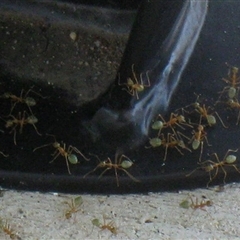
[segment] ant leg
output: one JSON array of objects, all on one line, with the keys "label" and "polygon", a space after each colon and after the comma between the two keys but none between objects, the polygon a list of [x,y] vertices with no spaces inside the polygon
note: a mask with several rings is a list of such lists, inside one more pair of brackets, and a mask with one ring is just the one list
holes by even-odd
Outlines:
[{"label": "ant leg", "polygon": [[188,174],[184,176],[188,177],[193,174],[196,170],[201,169],[202,169],[202,167],[198,167],[196,168]]},{"label": "ant leg", "polygon": [[166,160],[168,148],[168,144],[165,148],[165,152],[163,161],[165,162]]},{"label": "ant leg", "polygon": [[228,128],[223,122],[223,121],[217,112],[215,111],[216,116],[217,116],[221,123],[224,128]]},{"label": "ant leg", "polygon": [[52,143],[48,144],[47,144],[34,148],[33,151],[34,152],[38,149],[43,148],[47,146],[53,145],[52,144]]},{"label": "ant leg", "polygon": [[98,179],[102,177],[104,174],[106,172],[112,168],[113,167],[109,167],[107,168],[99,175]]},{"label": "ant leg", "polygon": [[117,185],[118,188],[119,186],[119,178],[118,177],[117,168],[115,166],[114,172],[115,170],[115,174]]},{"label": "ant leg", "polygon": [[220,166],[222,170],[224,173],[224,178],[223,183],[226,184],[226,180],[225,182],[227,175],[227,173],[223,166]]},{"label": "ant leg", "polygon": [[134,71],[134,64],[132,64],[132,71],[133,77],[137,84],[138,84],[138,81],[136,75]]},{"label": "ant leg", "polygon": [[17,145],[16,140],[16,129],[15,128],[13,129],[14,133],[14,144]]},{"label": "ant leg", "polygon": [[122,168],[120,169],[125,172],[133,181],[138,182],[142,182],[136,178],[132,175],[126,170]]},{"label": "ant leg", "polygon": [[240,173],[240,171],[237,167],[236,165],[230,165],[235,168],[236,171]]},{"label": "ant leg", "polygon": [[49,163],[55,162],[53,161],[62,153],[58,152],[58,148],[54,153],[54,154],[51,155],[54,156],[55,154],[55,156]]},{"label": "ant leg", "polygon": [[65,156],[66,163],[69,175],[71,175],[71,173],[68,161],[67,156]]},{"label": "ant leg", "polygon": [[39,136],[41,136],[43,135],[39,133],[35,124],[33,122],[32,124],[36,132]]},{"label": "ant leg", "polygon": [[84,175],[83,178],[84,178],[90,174],[96,171],[100,166],[100,164],[98,164],[95,168]]},{"label": "ant leg", "polygon": [[87,158],[81,153],[82,152],[77,149],[77,148],[70,145],[69,148],[70,151],[72,151],[72,150],[79,154],[87,161],[91,160]]},{"label": "ant leg", "polygon": [[147,87],[150,87],[151,85],[148,73],[149,71],[148,72],[147,70],[146,75],[148,81],[148,85],[144,85]]}]

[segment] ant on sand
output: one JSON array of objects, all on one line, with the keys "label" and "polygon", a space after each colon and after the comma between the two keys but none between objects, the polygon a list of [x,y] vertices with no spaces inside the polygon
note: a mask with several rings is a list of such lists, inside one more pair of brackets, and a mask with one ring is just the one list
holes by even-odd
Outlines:
[{"label": "ant on sand", "polygon": [[203,199],[199,202],[198,198],[196,197],[195,203],[191,195],[189,195],[190,203],[188,199],[182,201],[179,205],[183,208],[187,208],[188,209],[189,207],[195,210],[198,209],[200,209],[205,211],[207,211],[203,208],[207,206],[208,207],[213,205],[213,202],[211,200],[207,200]]},{"label": "ant on sand", "polygon": [[99,219],[96,218],[92,220],[92,224],[97,227],[101,229],[101,230],[105,230],[105,229],[109,230],[112,234],[117,235],[117,229],[116,224],[112,221],[111,221],[107,223],[106,222],[106,218],[104,214],[103,217],[103,223],[101,223]]},{"label": "ant on sand", "polygon": [[65,215],[66,219],[70,219],[74,213],[76,213],[80,211],[82,209],[80,208],[83,203],[83,200],[81,196],[79,196],[75,198],[72,198],[70,202],[65,201],[64,203],[68,205],[69,207],[70,208],[65,211]]}]

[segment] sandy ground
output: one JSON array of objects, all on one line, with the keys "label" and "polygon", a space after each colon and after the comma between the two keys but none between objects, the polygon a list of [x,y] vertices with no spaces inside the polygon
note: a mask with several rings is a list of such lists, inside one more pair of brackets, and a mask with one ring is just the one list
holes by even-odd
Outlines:
[{"label": "sandy ground", "polygon": [[[66,202],[70,202],[78,196],[76,195],[70,195],[55,193],[23,192],[8,190],[2,192],[1,200],[0,216],[2,220],[2,226],[6,226],[6,221],[14,235],[10,236],[15,239],[114,239],[237,239],[240,235],[240,230],[239,225],[240,221],[239,188],[240,184],[230,184],[221,189],[217,187],[211,190],[203,189],[197,189],[193,191],[169,192],[144,195],[81,195],[83,202],[79,208],[78,212],[72,214],[68,220],[65,213],[68,213],[70,208]],[[202,209],[183,208],[178,205],[186,200],[190,203],[189,195],[191,195],[194,202],[211,201],[213,206],[206,206]],[[111,223],[113,233],[107,229],[103,230],[92,224],[92,219],[98,219],[100,224],[104,224],[103,215],[105,218],[105,225]],[[0,234],[0,239],[11,239],[3,230]]]}]

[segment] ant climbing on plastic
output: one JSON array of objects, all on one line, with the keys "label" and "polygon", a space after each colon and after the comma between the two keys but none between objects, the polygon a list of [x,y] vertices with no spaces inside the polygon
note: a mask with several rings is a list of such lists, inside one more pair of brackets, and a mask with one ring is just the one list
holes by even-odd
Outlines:
[{"label": "ant climbing on plastic", "polygon": [[239,110],[239,111],[236,124],[237,126],[239,124],[240,116],[240,102],[239,104],[238,100],[233,101],[235,100],[231,99],[229,99],[227,103],[230,107],[230,108]]},{"label": "ant climbing on plastic", "polygon": [[5,127],[7,128],[11,127],[12,128],[10,132],[10,135],[13,131],[14,133],[14,144],[17,145],[16,142],[16,129],[18,125],[19,127],[19,133],[21,134],[23,130],[23,126],[27,124],[29,124],[33,126],[37,134],[41,136],[42,134],[39,133],[35,124],[39,121],[38,120],[34,115],[31,115],[26,118],[25,115],[28,114],[24,111],[23,113],[19,112],[18,117],[19,118],[17,118],[10,114],[9,116],[13,119],[6,120],[2,119],[5,121],[6,121]]},{"label": "ant climbing on plastic", "polygon": [[117,159],[117,155],[116,153],[115,159],[115,163],[112,163],[111,159],[108,157],[106,160],[102,161],[101,161],[97,155],[91,154],[92,155],[96,157],[99,161],[100,163],[92,170],[86,174],[85,173],[84,178],[90,174],[94,172],[99,168],[105,168],[105,169],[100,175],[98,178],[101,178],[107,170],[114,169],[116,178],[117,185],[119,188],[119,180],[117,170],[120,170],[126,173],[133,181],[138,182],[139,182],[139,180],[132,176],[126,169],[130,168],[133,164],[133,163],[127,156],[123,155],[122,154],[118,160]]},{"label": "ant climbing on plastic", "polygon": [[162,120],[156,120],[152,125],[152,129],[157,130],[159,130],[158,135],[159,137],[161,132],[161,130],[164,128],[168,128],[169,126],[176,135],[174,128],[172,127],[177,126],[184,130],[186,129],[181,125],[187,126],[192,128],[192,126],[190,124],[186,123],[185,117],[182,115],[180,115],[172,113],[171,112],[169,120],[167,121],[163,118],[161,114],[158,115],[158,117]]},{"label": "ant climbing on plastic", "polygon": [[207,108],[205,104],[200,104],[198,101],[200,95],[198,95],[196,101],[193,103],[184,107],[182,110],[188,112],[184,109],[192,106],[193,106],[195,111],[200,115],[199,124],[200,125],[202,125],[202,119],[204,118],[207,122],[207,123],[210,127],[215,125],[216,123],[216,116],[215,118],[214,114],[217,116],[221,123],[224,128],[228,128],[223,122],[223,121],[219,115],[216,111],[212,113],[209,113],[209,110],[213,108],[209,106]]},{"label": "ant climbing on plastic", "polygon": [[52,155],[54,157],[52,161],[49,162],[51,163],[57,158],[61,155],[62,156],[65,158],[68,171],[69,174],[71,174],[69,163],[73,164],[77,164],[78,163],[78,159],[76,155],[71,152],[74,152],[79,154],[87,161],[89,161],[89,159],[84,156],[76,147],[74,147],[71,145],[70,144],[68,148],[66,148],[66,144],[64,142],[62,147],[58,141],[57,143],[56,139],[54,135],[47,134],[48,136],[52,136],[55,140],[55,142],[43,145],[39,147],[37,147],[32,151],[34,152],[38,149],[52,145],[56,150],[55,151]]},{"label": "ant climbing on plastic", "polygon": [[240,77],[238,75],[239,69],[236,67],[232,66],[227,63],[226,64],[229,69],[228,75],[228,79],[224,78],[221,79],[228,84],[229,84],[228,86],[224,87],[222,91],[218,93],[220,93],[219,99],[220,99],[223,93],[226,92],[227,92],[228,96],[228,98],[232,99],[236,97],[237,97],[238,91],[239,91],[239,87],[237,87],[240,83],[239,78],[240,80]]},{"label": "ant climbing on plastic", "polygon": [[140,75],[140,81],[138,81],[136,74],[134,71],[134,64],[132,64],[132,69],[133,79],[129,77],[128,79],[127,77],[127,83],[120,83],[120,77],[119,75],[118,83],[120,86],[124,86],[123,85],[127,87],[127,89],[123,88],[123,90],[127,91],[130,95],[135,96],[136,96],[137,99],[139,99],[138,93],[144,91],[146,87],[150,87],[151,86],[150,81],[148,74],[148,70],[146,73],[146,77],[147,77],[148,84],[144,84],[143,81],[142,76],[142,72]]},{"label": "ant climbing on plastic", "polygon": [[192,133],[192,138],[188,138],[188,137],[182,134],[184,137],[188,139],[191,144],[193,150],[197,150],[201,144],[201,146],[199,160],[200,163],[201,161],[201,160],[203,149],[204,139],[209,147],[210,146],[211,146],[208,141],[207,137],[207,133],[204,129],[204,126],[200,124],[199,124],[197,128],[197,130],[193,130]]},{"label": "ant climbing on plastic", "polygon": [[[231,152],[237,152],[238,150],[239,149],[233,150],[229,149],[226,153],[222,161],[220,161],[218,156],[217,153],[213,153],[212,156],[213,154],[217,161],[218,162],[215,162],[211,160],[207,160],[199,164],[202,166],[195,169],[190,173],[185,176],[187,177],[193,174],[196,170],[201,169],[202,169],[210,174],[209,175],[210,179],[207,184],[207,188],[208,188],[210,183],[215,179],[218,174],[219,170],[219,168],[221,168],[224,174],[224,180],[223,178],[224,185],[227,175],[227,173],[224,167],[228,167],[227,166],[235,168],[236,171],[240,173],[240,171],[235,164],[232,163],[236,162],[237,158],[235,155],[229,154]],[[212,174],[213,171],[215,171],[213,175]]]},{"label": "ant climbing on plastic", "polygon": [[41,97],[42,98],[46,98],[44,97],[38,93],[34,91],[30,88],[23,97],[23,94],[24,90],[22,89],[19,97],[9,92],[4,93],[1,97],[1,98],[10,99],[13,103],[9,114],[10,116],[17,103],[23,103],[27,105],[32,115],[33,115],[33,113],[31,107],[32,107],[36,105],[36,100],[34,98],[30,97],[28,97],[29,93],[32,92],[37,95]]},{"label": "ant climbing on plastic", "polygon": [[183,154],[180,149],[185,149],[191,152],[192,151],[188,148],[186,146],[183,140],[179,138],[180,134],[179,131],[177,135],[170,133],[167,134],[167,138],[166,139],[163,133],[158,137],[150,139],[149,140],[150,146],[146,146],[145,148],[149,148],[153,147],[153,148],[157,147],[162,146],[165,148],[164,158],[163,161],[166,161],[167,156],[168,148],[175,148],[182,156]]}]

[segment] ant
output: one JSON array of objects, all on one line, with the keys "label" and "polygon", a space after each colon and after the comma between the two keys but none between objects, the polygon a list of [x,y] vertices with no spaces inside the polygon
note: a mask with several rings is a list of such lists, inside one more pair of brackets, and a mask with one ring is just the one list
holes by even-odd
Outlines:
[{"label": "ant", "polygon": [[170,133],[168,133],[167,137],[167,141],[164,136],[165,135],[161,135],[163,136],[161,140],[162,140],[162,146],[165,147],[165,152],[163,161],[166,161],[168,148],[170,147],[171,148],[175,148],[182,156],[183,154],[179,148],[179,147],[183,149],[185,149],[191,152],[192,151],[188,148],[186,146],[183,140],[180,139],[176,136],[178,135],[174,135]]},{"label": "ant", "polygon": [[[212,155],[214,155],[217,161],[218,162],[215,162],[211,160],[207,160],[201,163],[201,167],[199,167],[195,169],[190,173],[186,175],[186,177],[190,176],[193,173],[198,169],[202,169],[209,173],[210,180],[209,180],[207,184],[207,188],[208,188],[210,183],[215,179],[218,174],[219,170],[219,168],[221,168],[224,174],[224,178],[223,181],[225,185],[225,180],[227,176],[227,173],[224,167],[229,166],[234,167],[236,171],[240,173],[240,171],[235,164],[233,164],[237,159],[238,158],[234,155],[228,153],[233,152],[237,152],[238,150],[239,149],[233,150],[229,149],[226,153],[222,161],[220,161],[218,156],[217,153],[213,153]],[[214,171],[216,172],[212,175],[211,172]]]},{"label": "ant", "polygon": [[163,128],[167,128],[170,127],[173,131],[175,134],[175,130],[173,128],[174,124],[175,125],[179,127],[184,130],[185,130],[185,128],[181,126],[184,125],[192,128],[192,126],[190,124],[186,123],[185,117],[183,115],[179,115],[177,114],[171,113],[170,118],[168,121],[165,121],[161,114],[158,115],[158,117],[160,117],[162,121],[156,120],[152,125],[152,129],[157,130],[159,130],[158,135],[159,136]]},{"label": "ant", "polygon": [[198,198],[196,197],[195,203],[191,195],[189,195],[190,203],[187,198],[186,200],[185,200],[180,203],[180,207],[185,208],[187,208],[188,210],[189,207],[195,210],[198,209],[200,209],[206,211],[204,208],[204,207],[208,206],[208,207],[213,205],[212,201],[210,200],[204,200],[203,198],[203,200],[199,202]]},{"label": "ant", "polygon": [[51,163],[60,155],[64,157],[65,158],[68,171],[69,174],[71,174],[70,168],[69,167],[69,163],[73,164],[77,164],[78,163],[78,159],[76,155],[71,153],[74,151],[74,152],[79,154],[87,161],[89,161],[89,159],[84,156],[77,148],[70,145],[69,146],[66,151],[66,145],[64,142],[62,147],[58,141],[57,143],[56,139],[54,135],[47,134],[48,136],[52,136],[55,140],[55,142],[43,145],[34,149],[33,152],[37,150],[38,149],[48,146],[52,145],[56,150],[52,155],[54,157],[52,161],[48,162]]},{"label": "ant", "polygon": [[208,141],[207,137],[207,133],[204,129],[204,126],[200,124],[199,124],[197,128],[197,130],[193,130],[192,133],[193,135],[191,139],[184,135],[185,137],[185,138],[189,139],[189,144],[190,142],[193,150],[197,150],[201,144],[200,156],[199,157],[199,162],[201,162],[201,160],[203,149],[204,139],[207,142],[208,146],[211,146]]},{"label": "ant", "polygon": [[79,196],[75,198],[72,198],[70,202],[66,202],[66,201],[63,203],[68,204],[69,208],[69,209],[65,211],[65,215],[66,219],[70,219],[72,216],[72,214],[76,213],[82,209],[80,207],[83,203],[83,201],[81,196]]},{"label": "ant", "polygon": [[[97,155],[90,154],[96,157],[99,161],[100,163],[92,170],[83,176],[84,178],[89,175],[89,174],[94,172],[99,168],[105,168],[105,169],[100,175],[98,178],[101,178],[107,170],[114,169],[116,178],[117,185],[119,188],[119,180],[117,170],[120,170],[126,173],[132,180],[136,182],[140,182],[140,181],[131,175],[126,169],[130,168],[133,164],[133,163],[127,156],[123,155],[122,154],[118,161],[117,159],[117,155],[116,153],[115,159],[115,163],[112,163],[111,159],[108,157],[106,160],[102,161],[101,161]],[[125,160],[122,159],[125,158]]]},{"label": "ant", "polygon": [[[207,122],[210,127],[216,124],[216,120],[215,116],[213,114],[209,114],[209,109],[213,109],[210,106],[206,107],[205,104],[203,104],[201,105],[198,101],[200,95],[198,95],[196,100],[195,103],[193,103],[185,107],[193,106],[196,112],[198,112],[200,116],[199,124],[202,124],[202,118],[205,118]],[[228,128],[223,122],[221,118],[217,112],[215,110],[214,114],[217,116],[221,123],[224,128]]]},{"label": "ant", "polygon": [[238,125],[240,118],[240,105],[238,101],[239,100],[235,100],[235,102],[233,99],[229,99],[227,103],[232,109],[239,109],[239,111],[237,119],[236,125]]},{"label": "ant", "polygon": [[15,232],[14,234],[14,230],[10,227],[10,225],[6,220],[4,224],[2,219],[0,219],[0,227],[4,233],[10,237],[10,239],[21,239]]},{"label": "ant", "polygon": [[150,81],[148,74],[148,70],[146,73],[148,84],[143,84],[142,73],[140,75],[140,83],[138,80],[134,71],[134,64],[132,64],[132,69],[133,79],[131,78],[127,78],[127,83],[120,84],[120,77],[119,75],[118,83],[120,86],[124,85],[128,88],[127,89],[123,88],[123,90],[127,91],[130,95],[135,96],[136,96],[137,99],[139,99],[138,92],[140,92],[144,91],[145,87],[149,87],[151,86]]},{"label": "ant", "polygon": [[93,225],[100,228],[101,230],[105,230],[105,229],[109,230],[112,234],[117,235],[117,228],[114,222],[112,221],[111,221],[108,223],[106,223],[106,218],[104,214],[103,216],[103,223],[100,222],[99,219],[93,219],[92,222]]},{"label": "ant", "polygon": [[228,95],[229,98],[231,99],[235,98],[238,92],[239,88],[239,87],[236,86],[240,84],[240,81],[238,81],[240,78],[239,76],[238,78],[238,73],[239,69],[236,67],[232,66],[227,63],[225,63],[228,67],[229,68],[228,75],[229,78],[227,79],[223,78],[222,80],[228,84],[230,85],[225,87],[224,88],[220,93],[219,91],[220,95],[219,99],[220,99],[223,93],[227,91]]},{"label": "ant", "polygon": [[31,124],[34,128],[37,134],[41,136],[42,134],[39,133],[35,124],[36,122],[37,124],[38,120],[34,115],[31,115],[26,118],[25,116],[26,112],[24,111],[23,113],[19,112],[18,117],[19,118],[16,118],[12,115],[10,114],[9,116],[13,119],[11,120],[7,120],[5,126],[7,128],[12,127],[12,130],[10,131],[10,135],[13,131],[14,133],[14,144],[17,145],[16,142],[16,128],[19,124],[19,133],[21,134],[23,130],[23,126],[27,124]]},{"label": "ant", "polygon": [[36,102],[34,98],[28,96],[29,93],[32,92],[37,95],[43,98],[44,98],[43,96],[38,93],[34,91],[30,88],[23,97],[23,94],[24,90],[22,89],[19,97],[9,92],[4,93],[2,96],[2,98],[11,99],[12,102],[14,102],[11,108],[11,110],[9,115],[11,114],[17,103],[23,103],[27,105],[32,115],[33,115],[33,113],[31,109],[31,107],[36,105]]}]

